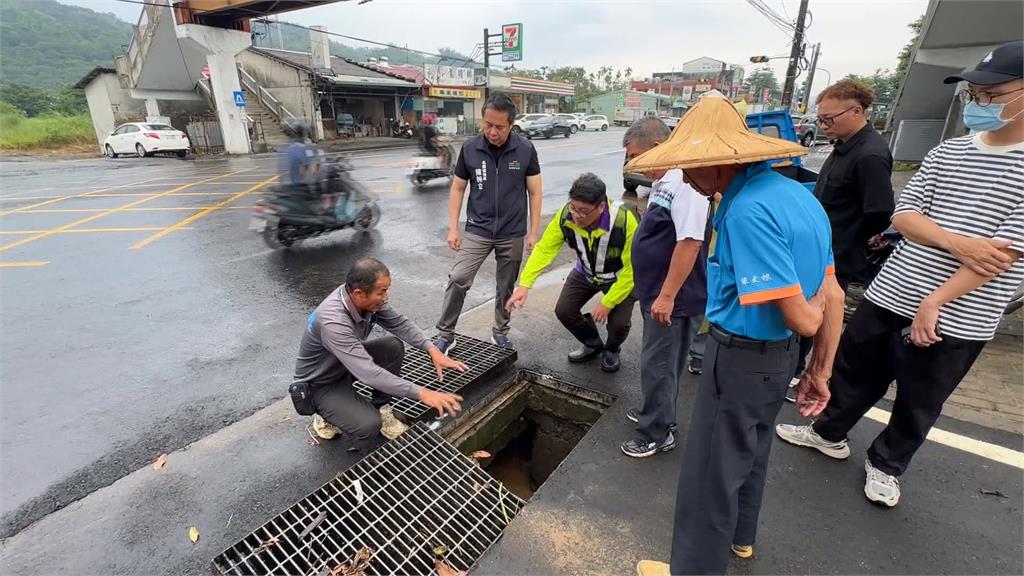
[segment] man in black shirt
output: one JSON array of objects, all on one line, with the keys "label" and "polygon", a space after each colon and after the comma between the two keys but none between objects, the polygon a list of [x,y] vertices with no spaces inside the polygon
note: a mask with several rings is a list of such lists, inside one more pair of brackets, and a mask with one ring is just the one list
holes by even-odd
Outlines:
[{"label": "man in black shirt", "polygon": [[[866,259],[868,241],[888,228],[895,206],[895,201],[891,183],[892,157],[887,143],[867,121],[866,112],[876,98],[871,88],[850,80],[842,80],[826,88],[818,96],[818,125],[827,137],[833,141],[833,150],[822,167],[814,192],[827,213],[832,228],[832,243],[837,281],[845,291],[851,283],[869,284],[875,272]],[[803,370],[807,353],[811,346],[811,339],[801,339],[801,347],[794,386]]]}]

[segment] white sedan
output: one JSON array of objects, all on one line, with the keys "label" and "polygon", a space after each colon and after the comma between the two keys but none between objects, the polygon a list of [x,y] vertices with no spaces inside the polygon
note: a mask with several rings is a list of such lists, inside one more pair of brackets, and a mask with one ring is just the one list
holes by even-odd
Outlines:
[{"label": "white sedan", "polygon": [[107,157],[114,158],[121,154],[134,154],[140,157],[146,157],[158,153],[173,153],[180,157],[185,157],[190,147],[190,143],[186,134],[166,124],[144,123],[127,123],[120,126],[109,135],[104,142],[103,148]]},{"label": "white sedan", "polygon": [[607,117],[603,115],[589,115],[584,120],[583,130],[594,130],[607,131],[609,124]]}]

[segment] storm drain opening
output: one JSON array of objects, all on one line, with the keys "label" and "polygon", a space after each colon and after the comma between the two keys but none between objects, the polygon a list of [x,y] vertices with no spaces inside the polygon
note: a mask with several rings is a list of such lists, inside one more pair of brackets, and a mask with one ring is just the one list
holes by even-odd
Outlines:
[{"label": "storm drain opening", "polygon": [[499,537],[526,502],[482,470],[476,461],[465,456],[425,425],[419,422],[398,438],[386,444],[216,557],[213,562],[214,573],[226,575],[269,574],[337,575],[342,574],[388,575],[393,574],[436,574],[436,562],[443,561],[456,570],[469,570]]},{"label": "storm drain opening", "polygon": [[[400,375],[415,384],[431,390],[453,393],[459,393],[472,384],[489,380],[497,374],[513,365],[517,359],[517,351],[499,347],[489,342],[458,334],[457,345],[449,354],[451,358],[464,362],[468,368],[467,372],[447,371],[443,382],[439,382],[432,362],[425,352],[407,346]],[[431,409],[417,400],[402,398],[391,402],[394,413],[401,419],[409,423],[423,418]],[[371,388],[356,381],[355,385],[360,394],[370,399]]]},{"label": "storm drain opening", "polygon": [[483,468],[522,500],[528,500],[577,445],[591,427],[614,401],[614,396],[586,389],[548,375],[520,369],[517,374],[445,435],[464,455],[486,451],[490,456],[480,460]]}]

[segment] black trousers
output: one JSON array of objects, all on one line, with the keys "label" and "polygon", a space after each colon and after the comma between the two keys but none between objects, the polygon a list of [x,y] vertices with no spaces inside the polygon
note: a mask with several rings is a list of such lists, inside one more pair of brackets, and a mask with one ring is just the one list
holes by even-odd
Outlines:
[{"label": "black trousers", "polygon": [[[794,377],[800,377],[805,369],[808,356],[813,346],[813,337],[800,337],[798,357]],[[838,276],[836,278],[845,295],[849,285],[852,281],[850,277]],[[866,290],[867,285],[864,286]]]},{"label": "black trousers", "polygon": [[607,324],[608,337],[607,342],[602,344],[601,338],[595,322],[589,314],[582,314],[582,307],[598,293],[608,293],[613,283],[597,285],[589,281],[575,270],[571,270],[567,278],[555,306],[555,313],[560,322],[583,344],[593,347],[603,347],[617,352],[630,333],[632,312],[636,299],[633,293],[612,309],[608,315]]},{"label": "black trousers", "polygon": [[782,405],[795,363],[798,344],[794,337],[785,347],[754,349],[726,346],[709,336],[704,358],[703,371],[692,415],[685,456],[678,486],[671,558],[671,574],[724,574],[729,558],[731,544],[752,545],[756,535],[757,522],[762,500],[775,419]]},{"label": "black trousers", "polygon": [[889,422],[867,451],[872,465],[888,474],[898,476],[904,472],[939,416],[944,403],[970,369],[985,345],[985,341],[964,340],[945,335],[942,341],[924,348],[903,342],[901,331],[912,324],[912,320],[896,314],[865,300],[854,314],[841,339],[830,384],[831,398],[826,409],[813,425],[815,431],[825,439],[836,442],[845,439],[849,431],[885,394],[894,379],[897,384],[896,398]]},{"label": "black trousers", "polygon": [[[374,389],[372,399],[368,400],[357,392],[353,384],[355,378],[350,372],[343,379],[335,383],[313,386],[311,393],[312,399],[317,412],[329,423],[337,427],[350,436],[355,447],[369,451],[384,441],[380,433],[381,423],[379,408],[390,401],[390,396]],[[364,347],[376,364],[396,375],[400,373],[405,351],[403,343],[396,337],[390,334],[364,343]]]}]

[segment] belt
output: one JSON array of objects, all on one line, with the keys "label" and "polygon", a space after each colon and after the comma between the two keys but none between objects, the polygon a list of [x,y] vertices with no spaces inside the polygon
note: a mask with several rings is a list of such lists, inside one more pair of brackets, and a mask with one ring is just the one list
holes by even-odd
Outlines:
[{"label": "belt", "polygon": [[709,332],[714,339],[724,346],[728,347],[746,349],[765,350],[779,348],[788,348],[793,341],[795,337],[772,341],[751,339],[736,335],[722,329],[715,325],[709,325]]}]

